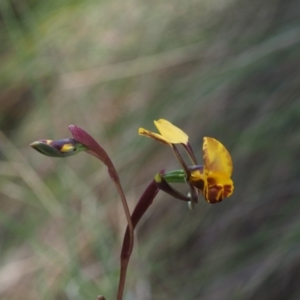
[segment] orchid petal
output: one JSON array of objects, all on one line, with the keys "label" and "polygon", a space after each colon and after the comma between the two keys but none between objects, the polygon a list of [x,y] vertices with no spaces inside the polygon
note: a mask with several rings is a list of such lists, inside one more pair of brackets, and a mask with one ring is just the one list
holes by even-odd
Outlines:
[{"label": "orchid petal", "polygon": [[223,199],[232,195],[234,188],[233,181],[227,175],[227,174],[220,172],[210,172],[207,176],[207,185],[203,193],[206,200],[207,201],[211,203],[216,203],[222,201]]},{"label": "orchid petal", "polygon": [[169,141],[165,138],[159,134],[158,133],[154,133],[150,131],[143,128],[139,128],[138,133],[140,135],[144,136],[149,137],[157,141],[165,144],[170,145]]},{"label": "orchid petal", "polygon": [[231,175],[233,170],[232,161],[231,157],[229,153],[222,143],[213,138],[208,137],[204,137],[203,142],[203,156],[204,164],[206,171],[216,172],[220,172],[226,174],[229,178]]},{"label": "orchid petal", "polygon": [[169,142],[171,144],[185,144],[185,146],[188,142],[188,135],[185,133],[179,128],[174,125],[170,122],[164,119],[159,119],[158,121],[154,121],[154,123],[163,138]]}]

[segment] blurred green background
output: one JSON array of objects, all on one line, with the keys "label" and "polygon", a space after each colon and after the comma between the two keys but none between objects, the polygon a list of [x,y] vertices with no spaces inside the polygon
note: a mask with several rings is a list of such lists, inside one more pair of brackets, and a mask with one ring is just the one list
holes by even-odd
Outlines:
[{"label": "blurred green background", "polygon": [[203,135],[215,137],[227,147],[233,157],[235,190],[233,196],[217,205],[211,205],[202,200],[193,212],[185,204],[161,192],[137,228],[137,237],[126,284],[125,300],[205,299],[210,300],[229,299],[300,299],[300,93],[300,6],[297,0],[229,0],[145,1],[128,0],[76,1],[0,0],[0,7],[0,227],[0,300],[44,300],[95,299],[98,294],[106,295],[107,300],[115,299],[119,272],[119,254],[126,223],[120,200],[102,165],[94,158],[84,153],[65,159],[48,158],[32,150],[28,145],[39,138],[58,139],[70,136],[67,125],[74,124],[81,126],[94,136],[111,156],[119,172],[131,210],[155,173],[162,168],[171,170],[179,167],[169,148],[137,135],[138,126],[154,129],[152,120],[162,118],[168,119],[188,133],[195,152],[200,161]]}]

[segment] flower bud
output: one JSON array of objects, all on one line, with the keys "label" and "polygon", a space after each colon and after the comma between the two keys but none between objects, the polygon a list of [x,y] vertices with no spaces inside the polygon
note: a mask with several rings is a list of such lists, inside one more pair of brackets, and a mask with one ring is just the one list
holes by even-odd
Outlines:
[{"label": "flower bud", "polygon": [[67,139],[54,140],[50,140],[44,139],[36,141],[30,144],[31,147],[41,153],[47,156],[54,157],[65,157],[74,155],[81,151],[88,150],[85,146],[74,139],[70,138],[65,138]]}]

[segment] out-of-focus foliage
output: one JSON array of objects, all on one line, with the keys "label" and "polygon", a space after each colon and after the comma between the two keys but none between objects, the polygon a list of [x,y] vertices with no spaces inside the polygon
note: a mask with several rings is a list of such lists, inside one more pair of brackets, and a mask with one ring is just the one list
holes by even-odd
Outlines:
[{"label": "out-of-focus foliage", "polygon": [[64,159],[47,158],[31,150],[28,143],[41,138],[56,139],[70,137],[67,126],[72,123],[81,126],[93,135],[110,154],[118,169],[132,209],[149,180],[162,168],[175,169],[179,167],[169,148],[137,136],[137,127],[151,128],[153,119],[166,118],[187,132],[200,159],[203,136],[211,136],[221,141],[231,153],[233,159],[235,190],[233,196],[216,205],[211,205],[202,200],[192,213],[185,204],[161,193],[138,227],[136,247],[131,262],[126,288],[126,299],[188,299],[229,299],[300,299],[300,293],[300,170],[300,8],[297,0],[248,1],[244,0],[148,1],[74,1],[1,0],[0,5],[0,154],[0,299],[19,299],[95,299],[98,293],[114,300],[117,285],[121,240],[126,224],[121,204],[103,166],[92,157],[84,154]]}]

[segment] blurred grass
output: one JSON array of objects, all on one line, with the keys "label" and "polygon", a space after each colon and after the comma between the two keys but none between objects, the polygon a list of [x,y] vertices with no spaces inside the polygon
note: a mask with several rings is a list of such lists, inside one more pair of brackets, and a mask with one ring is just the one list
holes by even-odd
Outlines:
[{"label": "blurred grass", "polygon": [[112,300],[115,296],[118,276],[120,246],[126,223],[116,191],[107,177],[106,169],[93,158],[83,154],[63,160],[46,158],[28,148],[30,142],[42,138],[54,139],[70,136],[66,125],[75,124],[83,127],[95,137],[111,155],[120,173],[131,209],[153,175],[162,168],[179,168],[168,148],[137,136],[137,127],[153,128],[152,120],[163,117],[175,123],[188,133],[197,155],[201,157],[202,136],[212,136],[223,142],[233,155],[235,192],[228,200],[213,206],[201,201],[195,211],[189,211],[185,205],[161,193],[141,222],[138,229],[136,247],[131,261],[125,299],[286,299],[299,299],[300,259],[299,185],[300,65],[300,9],[297,0],[279,1],[153,1],[40,1],[2,0],[0,4],[0,159],[0,240],[0,299],[95,299],[99,293]]}]

